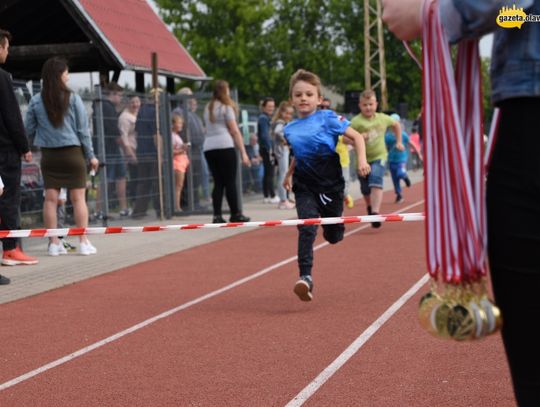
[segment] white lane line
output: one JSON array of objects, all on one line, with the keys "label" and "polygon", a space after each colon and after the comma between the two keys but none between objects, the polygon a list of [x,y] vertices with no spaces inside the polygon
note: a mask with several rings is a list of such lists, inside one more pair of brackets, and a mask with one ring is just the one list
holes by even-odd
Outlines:
[{"label": "white lane line", "polygon": [[375,321],[341,354],[329,365],[310,383],[284,407],[297,407],[301,406],[328,380],[351,358],[357,353],[360,349],[382,326],[386,322],[422,287],[427,283],[430,275],[426,274],[417,282],[401,297],[393,304]]},{"label": "white lane line", "polygon": [[[155,316],[124,330],[63,357],[17,377],[1,384],[0,385],[0,391],[5,390],[60,365],[61,365],[125,336],[141,329],[151,324],[204,301],[212,298],[255,279],[276,269],[296,260],[298,256],[294,256],[279,262],[255,273],[209,293]],[[405,211],[424,202],[425,201],[421,200],[404,208],[397,213]],[[364,225],[347,233],[347,236],[369,227],[369,225]],[[325,242],[314,247],[314,252],[330,244]]]}]

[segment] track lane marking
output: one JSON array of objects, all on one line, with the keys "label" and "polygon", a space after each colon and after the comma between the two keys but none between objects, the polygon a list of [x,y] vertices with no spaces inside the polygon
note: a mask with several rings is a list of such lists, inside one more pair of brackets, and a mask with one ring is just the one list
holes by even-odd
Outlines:
[{"label": "track lane marking", "polygon": [[284,407],[297,407],[301,406],[327,381],[350,359],[354,356],[369,339],[422,287],[427,283],[430,275],[426,274],[419,280],[404,294],[393,304],[376,320],[343,352],[329,365],[311,382]]},{"label": "track lane marking", "polygon": [[[297,256],[293,256],[274,264],[251,275],[243,278],[221,288],[213,291],[155,316],[139,323],[108,337],[42,366],[3,383],[0,386],[0,392],[32,378],[51,369],[66,363],[83,355],[117,340],[129,334],[137,331],[162,319],[226,292],[266,274],[278,268],[297,260]],[[422,199],[397,211],[396,213],[404,212],[411,208],[421,204],[425,201]],[[344,234],[345,237],[370,227],[370,225],[363,225]],[[324,242],[314,247],[314,251],[318,250],[326,246],[330,246],[328,242]]]}]

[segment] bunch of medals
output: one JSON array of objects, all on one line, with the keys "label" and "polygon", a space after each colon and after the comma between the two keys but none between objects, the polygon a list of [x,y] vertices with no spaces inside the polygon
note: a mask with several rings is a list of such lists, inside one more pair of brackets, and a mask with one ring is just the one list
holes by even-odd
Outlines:
[{"label": "bunch of medals", "polygon": [[488,298],[485,281],[484,278],[476,283],[457,286],[446,284],[438,284],[432,280],[431,290],[421,297],[418,314],[421,326],[432,335],[446,339],[453,339],[458,341],[479,339],[498,331],[502,325],[502,320],[499,308]]},{"label": "bunch of medals", "polygon": [[480,63],[477,40],[464,40],[459,43],[456,61],[455,75],[447,37],[440,21],[436,1],[425,0],[423,12],[422,61],[422,88],[424,99],[424,131],[426,202],[426,242],[427,264],[431,279],[431,290],[421,298],[419,309],[420,324],[430,333],[438,337],[460,341],[480,339],[499,330],[502,324],[500,309],[488,298],[486,283],[488,266],[487,259],[485,200],[485,164],[482,122],[482,105]]}]

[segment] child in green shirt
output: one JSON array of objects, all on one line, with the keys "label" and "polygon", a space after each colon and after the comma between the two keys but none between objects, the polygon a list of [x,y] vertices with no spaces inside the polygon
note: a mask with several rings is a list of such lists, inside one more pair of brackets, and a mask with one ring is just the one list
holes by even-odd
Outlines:
[{"label": "child in green shirt", "polygon": [[[385,142],[385,134],[388,128],[391,128],[396,137],[396,149],[402,151],[404,150],[401,137],[401,124],[385,114],[376,112],[377,108],[377,100],[375,92],[371,90],[365,90],[360,96],[359,103],[360,113],[351,120],[351,127],[363,135],[365,139],[367,161],[371,167],[371,171],[369,175],[365,177],[359,177],[362,192],[367,207],[367,211],[369,215],[379,214],[383,193],[383,179],[385,171],[385,164],[387,157],[387,152]],[[372,227],[377,228],[381,226],[381,222],[372,222]]]}]

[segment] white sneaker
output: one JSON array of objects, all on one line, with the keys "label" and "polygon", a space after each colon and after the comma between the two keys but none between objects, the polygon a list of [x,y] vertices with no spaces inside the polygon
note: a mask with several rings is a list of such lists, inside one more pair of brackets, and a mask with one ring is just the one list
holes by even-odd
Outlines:
[{"label": "white sneaker", "polygon": [[272,199],[268,198],[265,197],[263,200],[263,204],[267,204],[271,202],[269,201]]},{"label": "white sneaker", "polygon": [[85,243],[83,242],[81,242],[79,248],[79,254],[82,255],[92,255],[97,253],[97,250],[89,241]]},{"label": "white sneaker", "polygon": [[277,196],[272,197],[274,198],[270,198],[269,203],[276,204],[280,202],[280,198]]},{"label": "white sneaker", "polygon": [[49,243],[48,250],[49,257],[50,256],[56,256],[63,255],[68,253],[66,249],[62,243],[61,242],[57,244],[51,243]]},{"label": "white sneaker", "polygon": [[278,208],[278,209],[282,210],[289,209],[293,209],[295,208],[295,204],[291,203],[291,202],[287,200],[279,203]]}]

